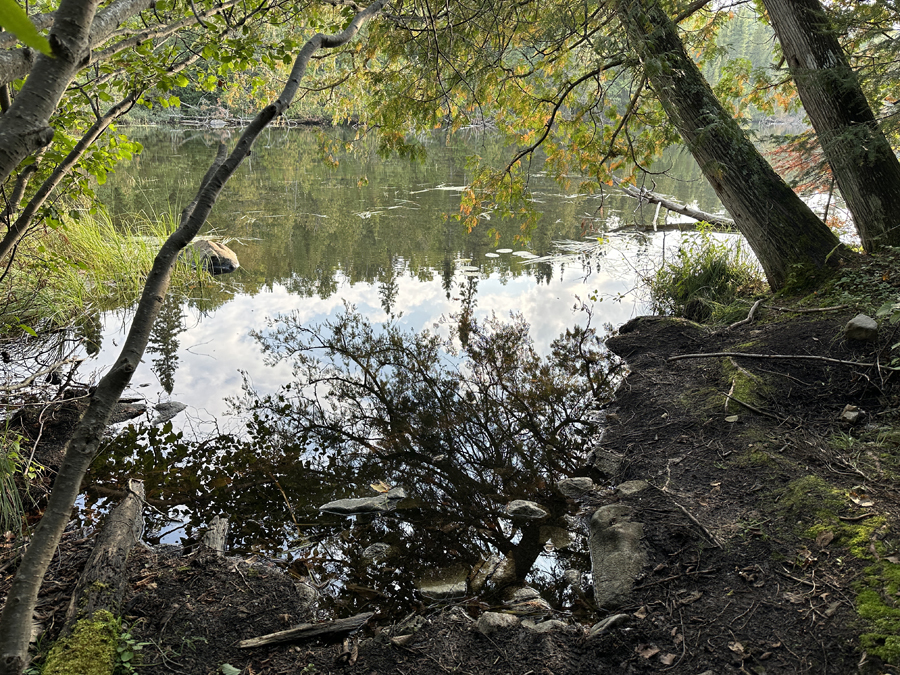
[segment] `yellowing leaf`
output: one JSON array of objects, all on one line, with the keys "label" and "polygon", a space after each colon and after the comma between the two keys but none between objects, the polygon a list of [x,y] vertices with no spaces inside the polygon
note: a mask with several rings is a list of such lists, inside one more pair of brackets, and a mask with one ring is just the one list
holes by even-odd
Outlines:
[{"label": "yellowing leaf", "polygon": [[22,8],[13,0],[0,0],[0,26],[10,32],[14,33],[21,42],[30,47],[37,50],[46,55],[52,56],[52,50],[47,39],[41,36]]},{"label": "yellowing leaf", "polygon": [[390,486],[383,481],[378,481],[378,482],[370,484],[370,487],[375,491],[381,493],[389,491],[391,489]]}]

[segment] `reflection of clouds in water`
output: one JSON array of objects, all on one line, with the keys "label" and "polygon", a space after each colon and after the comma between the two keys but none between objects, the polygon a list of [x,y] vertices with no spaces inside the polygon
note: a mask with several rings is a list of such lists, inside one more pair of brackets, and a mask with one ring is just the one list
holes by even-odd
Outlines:
[{"label": "reflection of clouds in water", "polygon": [[[266,319],[284,313],[295,312],[304,324],[319,323],[340,314],[346,301],[376,324],[386,320],[377,283],[349,283],[341,276],[338,292],[327,298],[294,296],[281,284],[253,296],[239,295],[210,313],[185,308],[187,330],[179,335],[178,364],[171,397],[203,412],[199,418],[218,418],[225,430],[231,430],[223,419],[228,410],[224,397],[241,395],[242,371],[247,372],[255,388],[262,393],[273,392],[292,377],[289,363],[266,366],[259,346],[249,332],[264,329]],[[593,325],[598,329],[605,323],[620,325],[637,313],[631,295],[619,303],[608,299],[633,290],[636,276],[627,275],[615,259],[632,249],[627,246],[621,251],[611,251],[595,263],[594,271],[586,278],[577,264],[569,262],[564,269],[555,264],[550,282],[538,284],[532,276],[510,277],[499,271],[478,282],[475,316],[480,319],[493,314],[505,320],[511,312],[521,313],[532,328],[532,337],[539,352],[545,353],[552,341],[573,324],[585,322],[584,315],[574,310],[578,298],[585,301],[595,292],[607,300],[596,304]],[[433,329],[435,323],[461,309],[462,288],[457,286],[448,300],[439,275],[426,282],[407,274],[396,278],[398,293],[395,311],[403,314],[398,323],[407,330]],[[121,317],[111,316],[104,321],[103,348],[91,367],[106,370],[116,357],[119,349],[111,343],[123,344]],[[146,357],[133,378],[132,390],[152,401],[169,399],[150,367],[152,358]],[[185,424],[176,417],[174,424]]]}]

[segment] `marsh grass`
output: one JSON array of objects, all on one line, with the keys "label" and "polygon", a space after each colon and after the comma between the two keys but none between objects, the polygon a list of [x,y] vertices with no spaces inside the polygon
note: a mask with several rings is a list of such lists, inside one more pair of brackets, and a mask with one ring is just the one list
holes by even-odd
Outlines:
[{"label": "marsh grass", "polygon": [[680,315],[693,320],[720,322],[731,320],[731,307],[737,298],[762,292],[766,286],[759,266],[749,249],[740,239],[720,237],[708,229],[699,228],[697,232],[685,236],[674,257],[665,263],[649,279],[652,307],[655,312]]},{"label": "marsh grass", "polygon": [[[130,306],[139,299],[145,279],[161,244],[175,226],[173,216],[165,215],[152,219],[138,219],[126,225],[115,225],[105,212],[83,213],[76,218],[69,218],[57,228],[31,235],[21,242],[11,267],[1,283],[3,334],[19,329],[29,332],[67,325],[84,314]],[[193,284],[203,272],[193,269],[190,265],[178,262],[170,290],[176,292]]]}]

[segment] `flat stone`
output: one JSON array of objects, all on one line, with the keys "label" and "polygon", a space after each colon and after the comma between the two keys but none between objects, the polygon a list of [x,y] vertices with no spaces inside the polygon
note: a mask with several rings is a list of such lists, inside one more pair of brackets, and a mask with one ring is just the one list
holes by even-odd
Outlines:
[{"label": "flat stone", "polygon": [[542,507],[533,501],[521,500],[514,500],[507,505],[507,514],[513,517],[532,519],[539,519],[548,516],[548,512]]},{"label": "flat stone", "polygon": [[587,477],[574,477],[561,480],[555,485],[562,495],[569,498],[576,498],[581,496],[594,490],[595,485],[591,479]]},{"label": "flat stone", "polygon": [[484,635],[489,637],[500,631],[520,625],[520,619],[514,615],[496,612],[486,612],[476,621],[476,629]]},{"label": "flat stone", "polygon": [[630,496],[638,493],[648,488],[650,484],[646,481],[642,480],[632,480],[620,484],[616,489],[617,493],[621,496]]},{"label": "flat stone", "polygon": [[643,524],[630,521],[632,511],[628,505],[619,503],[605,506],[597,510],[591,518],[589,544],[594,584],[594,601],[598,607],[606,609],[615,609],[626,603],[636,577],[640,574],[645,563],[646,557],[641,544],[643,533]]},{"label": "flat stone", "polygon": [[878,337],[878,323],[872,318],[863,314],[859,314],[849,321],[845,328],[845,335],[847,339],[871,342],[877,341]]},{"label": "flat stone", "polygon": [[394,488],[389,491],[372,497],[336,500],[319,507],[319,511],[344,515],[368,513],[379,513],[393,510],[399,501],[407,497],[403,488]]}]

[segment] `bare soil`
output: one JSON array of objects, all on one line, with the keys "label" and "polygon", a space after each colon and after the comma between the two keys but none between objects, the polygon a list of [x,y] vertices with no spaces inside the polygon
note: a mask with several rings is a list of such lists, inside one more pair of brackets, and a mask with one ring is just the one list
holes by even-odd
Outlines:
[{"label": "bare soil", "polygon": [[[541,635],[519,625],[486,638],[473,627],[479,604],[473,601],[421,607],[418,630],[401,645],[389,639],[408,631],[376,613],[350,645],[313,642],[241,650],[237,642],[312,619],[292,579],[266,561],[217,556],[207,550],[180,556],[139,548],[132,556],[123,614],[133,636],[144,643],[142,673],[220,673],[225,663],[248,675],[309,672],[350,674],[503,673],[526,675],[597,673],[897,673],[862,647],[861,635],[872,630],[858,612],[857,597],[866,579],[863,569],[894,556],[900,497],[896,484],[900,439],[896,432],[900,399],[889,372],[872,365],[850,365],[824,361],[722,357],[667,360],[675,355],[721,352],[817,356],[863,364],[883,363],[884,349],[899,340],[886,329],[878,344],[847,342],[841,332],[854,311],[789,314],[762,309],[758,322],[719,332],[676,318],[640,318],[628,323],[607,343],[632,369],[618,393],[601,447],[625,459],[615,483],[642,479],[651,485],[634,499],[649,559],[627,605],[612,612],[628,615],[623,624],[593,636],[588,625],[574,624]],[[42,590],[38,618],[52,639],[61,624],[70,593],[92,543],[78,531],[68,532]],[[855,425],[839,419],[847,404],[863,411]],[[9,556],[0,591],[5,591],[16,564]],[[613,492],[585,508],[617,499]],[[594,622],[612,613],[594,612]]]}]

